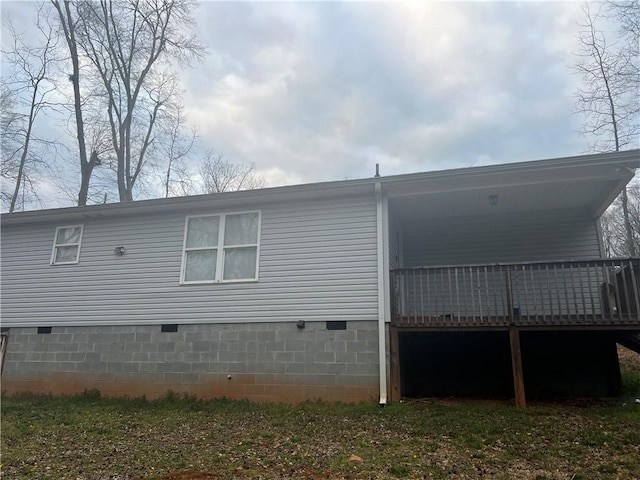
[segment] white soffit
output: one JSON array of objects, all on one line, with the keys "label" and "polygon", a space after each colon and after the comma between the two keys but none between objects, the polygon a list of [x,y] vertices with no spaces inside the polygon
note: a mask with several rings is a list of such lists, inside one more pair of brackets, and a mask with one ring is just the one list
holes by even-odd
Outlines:
[{"label": "white soffit", "polygon": [[[419,180],[388,184],[387,190],[394,213],[403,219],[493,214],[536,210],[581,209],[595,218],[599,217],[633,176],[633,169],[613,163],[608,163],[555,166],[536,169],[533,164],[525,164],[521,170],[515,167],[501,171],[482,171],[471,169],[464,171],[452,171],[450,175],[441,175],[436,178],[424,177]],[[633,165],[633,160],[626,164]]]}]

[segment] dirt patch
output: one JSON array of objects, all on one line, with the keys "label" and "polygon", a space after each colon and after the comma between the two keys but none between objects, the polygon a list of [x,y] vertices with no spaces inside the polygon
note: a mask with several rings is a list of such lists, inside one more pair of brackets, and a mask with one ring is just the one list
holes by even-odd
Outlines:
[{"label": "dirt patch", "polygon": [[161,477],[161,480],[212,480],[220,478],[218,475],[211,473],[192,471],[184,471],[180,472],[174,472],[165,476]]}]

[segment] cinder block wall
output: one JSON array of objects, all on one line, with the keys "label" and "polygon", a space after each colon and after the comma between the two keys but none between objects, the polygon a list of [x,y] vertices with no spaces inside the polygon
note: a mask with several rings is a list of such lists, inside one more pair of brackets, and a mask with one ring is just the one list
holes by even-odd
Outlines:
[{"label": "cinder block wall", "polygon": [[304,329],[298,329],[295,323],[215,324],[179,325],[177,332],[161,332],[161,326],[53,327],[51,333],[38,333],[38,328],[11,328],[2,376],[2,391],[6,393],[27,392],[62,394],[78,393],[88,389],[98,389],[103,395],[156,398],[170,390],[192,394],[202,398],[225,397],[264,401],[296,402],[317,399],[354,402],[374,400],[378,394],[378,353],[377,322],[347,322],[347,330],[328,330],[325,322],[307,322]]}]

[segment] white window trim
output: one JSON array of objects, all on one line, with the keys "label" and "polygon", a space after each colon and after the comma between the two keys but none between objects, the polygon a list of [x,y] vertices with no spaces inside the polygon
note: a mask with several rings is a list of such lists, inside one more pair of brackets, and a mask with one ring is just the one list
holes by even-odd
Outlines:
[{"label": "white window trim", "polygon": [[[259,278],[259,274],[261,231],[261,210],[248,210],[250,211],[227,212],[215,214],[191,215],[185,217],[183,241],[181,270],[180,281],[180,285],[196,285],[226,283],[244,283],[257,282]],[[256,243],[252,244],[235,245],[224,247],[224,240],[226,221],[227,216],[247,214],[258,213],[258,229]],[[255,278],[223,280],[225,249],[247,248],[256,247],[256,259]],[[186,248],[189,218],[204,218],[207,217],[218,217],[219,221],[218,244],[214,247],[196,247]],[[198,251],[213,250],[217,251],[216,262],[216,276],[213,280],[199,281],[185,281],[186,267],[186,251]]]},{"label": "white window trim", "polygon": [[[79,258],[82,245],[83,233],[84,226],[81,223],[76,225],[72,225],[58,226],[55,231],[53,245],[50,262],[50,265],[64,265],[79,264]],[[58,234],[59,230],[73,228],[77,228],[80,227],[80,237],[78,242],[76,243],[58,244],[57,242]],[[75,261],[59,262],[55,262],[56,250],[59,247],[63,247],[66,246],[78,246],[77,255]]]}]

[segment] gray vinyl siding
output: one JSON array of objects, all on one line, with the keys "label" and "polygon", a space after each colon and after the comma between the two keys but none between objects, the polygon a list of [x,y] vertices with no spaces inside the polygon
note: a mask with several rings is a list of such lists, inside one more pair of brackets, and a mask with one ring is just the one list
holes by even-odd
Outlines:
[{"label": "gray vinyl siding", "polygon": [[553,260],[589,259],[600,258],[598,234],[595,220],[582,210],[555,210],[553,211],[538,211],[509,214],[427,219],[402,225],[404,266],[458,265],[471,264],[519,262]]},{"label": "gray vinyl siding", "polygon": [[[600,256],[598,233],[595,221],[585,212],[577,210],[527,212],[489,216],[438,218],[403,225],[405,267],[455,265],[462,267],[445,270],[430,270],[405,276],[399,285],[400,307],[406,315],[439,315],[506,316],[505,280],[503,267],[490,267],[473,274],[462,266],[481,264],[562,260],[594,259]],[[534,267],[525,271],[521,268],[512,270],[512,286],[514,306],[524,315],[547,315],[553,312],[572,312],[578,314],[600,311],[599,289],[603,279],[584,268],[550,273],[542,267]]]},{"label": "gray vinyl siding", "polygon": [[[241,322],[348,320],[375,320],[377,312],[377,289],[376,220],[375,199],[371,197],[242,207],[236,211],[261,210],[259,280],[252,282],[193,285],[179,285],[180,278],[185,216],[191,215],[234,212],[211,210],[77,221],[85,226],[79,264],[49,266],[56,224],[5,227],[2,231],[2,317],[4,326],[88,325]],[[115,246],[125,246],[126,254],[120,257],[113,254]]]}]

